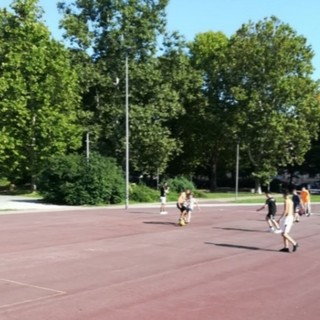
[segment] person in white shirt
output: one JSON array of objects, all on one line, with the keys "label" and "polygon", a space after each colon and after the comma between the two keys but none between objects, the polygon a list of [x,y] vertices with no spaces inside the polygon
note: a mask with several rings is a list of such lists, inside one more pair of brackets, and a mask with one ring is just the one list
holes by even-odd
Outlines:
[{"label": "person in white shirt", "polygon": [[282,218],[284,218],[282,230],[282,235],[284,243],[284,247],[278,251],[285,252],[290,252],[289,248],[289,244],[290,242],[293,246],[293,250],[291,251],[295,252],[297,249],[299,245],[289,234],[291,230],[293,224],[294,218],[294,205],[292,199],[290,198],[288,193],[284,193],[284,207],[283,212],[278,221],[279,224]]},{"label": "person in white shirt", "polygon": [[198,203],[198,202],[193,196],[192,192],[191,192],[187,195],[186,200],[186,210],[185,223],[190,223],[193,210],[195,206],[196,206],[199,211],[200,209]]},{"label": "person in white shirt", "polygon": [[169,192],[169,188],[167,184],[168,183],[164,183],[160,188],[160,204],[161,202],[160,209],[160,214],[165,214],[169,213],[165,210],[166,205],[167,195]]}]

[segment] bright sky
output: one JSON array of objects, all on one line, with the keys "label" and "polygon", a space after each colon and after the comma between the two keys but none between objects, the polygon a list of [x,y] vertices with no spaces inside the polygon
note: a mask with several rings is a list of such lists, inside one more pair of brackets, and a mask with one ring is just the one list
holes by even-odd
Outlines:
[{"label": "bright sky", "polygon": [[[272,15],[275,16],[283,22],[288,24],[299,34],[307,38],[309,44],[313,49],[315,53],[315,57],[313,63],[316,70],[314,75],[316,79],[320,79],[320,24],[319,20],[320,8],[320,0],[170,0],[167,10],[168,29],[171,31],[178,31],[185,36],[187,40],[193,40],[195,35],[198,33],[210,31],[221,31],[229,37],[239,29],[243,23],[247,23],[249,20],[256,22]],[[62,32],[58,30],[59,16],[55,5],[59,1],[49,0],[39,0],[39,4],[43,7],[45,13],[44,17],[49,28],[55,38],[59,38]],[[13,1],[9,0],[0,0],[0,7],[6,7]]]}]

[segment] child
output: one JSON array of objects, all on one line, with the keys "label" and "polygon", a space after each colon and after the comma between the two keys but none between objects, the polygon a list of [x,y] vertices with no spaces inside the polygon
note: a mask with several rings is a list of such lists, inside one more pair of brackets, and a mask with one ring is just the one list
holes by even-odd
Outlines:
[{"label": "child", "polygon": [[191,219],[192,212],[194,208],[195,204],[199,212],[200,210],[197,200],[194,198],[192,193],[191,192],[187,195],[186,200],[186,210],[185,223],[190,223]]}]

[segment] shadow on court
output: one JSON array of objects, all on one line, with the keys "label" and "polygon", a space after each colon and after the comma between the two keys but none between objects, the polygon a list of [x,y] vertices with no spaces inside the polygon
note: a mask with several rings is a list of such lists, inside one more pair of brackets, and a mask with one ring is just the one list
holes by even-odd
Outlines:
[{"label": "shadow on court", "polygon": [[215,229],[219,229],[229,231],[236,231],[251,232],[260,232],[264,233],[267,231],[252,229],[236,228],[227,227],[223,228],[219,227],[212,227]]},{"label": "shadow on court", "polygon": [[179,226],[178,223],[171,222],[157,221],[145,221],[142,223],[146,224],[150,224],[161,225],[166,225]]},{"label": "shadow on court", "polygon": [[147,215],[153,214],[154,216],[155,212],[153,211],[154,212],[150,211],[131,211],[130,214],[149,214]]},{"label": "shadow on court", "polygon": [[279,252],[278,250],[270,249],[261,248],[252,246],[248,246],[238,245],[231,244],[219,243],[205,242],[205,244],[218,246],[222,247],[233,248],[242,249],[258,251],[264,251],[275,252]]}]

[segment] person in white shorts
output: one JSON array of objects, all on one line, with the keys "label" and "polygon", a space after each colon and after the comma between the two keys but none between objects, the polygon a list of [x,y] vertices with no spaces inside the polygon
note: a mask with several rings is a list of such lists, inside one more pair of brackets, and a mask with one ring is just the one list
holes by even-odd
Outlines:
[{"label": "person in white shorts", "polygon": [[187,195],[186,202],[186,214],[185,221],[186,223],[190,223],[191,221],[191,217],[193,210],[195,206],[197,207],[198,211],[200,211],[199,204],[198,206],[198,201],[194,198],[192,192],[191,192]]},{"label": "person in white shorts", "polygon": [[168,183],[164,183],[160,188],[160,214],[165,214],[169,213],[165,210],[166,204],[167,195],[169,192],[169,188],[167,184]]},{"label": "person in white shorts", "polygon": [[291,230],[293,224],[294,218],[294,207],[293,202],[289,195],[289,193],[285,193],[284,196],[284,208],[283,212],[278,221],[279,225],[281,219],[284,218],[282,226],[282,235],[284,243],[284,247],[278,251],[285,252],[290,252],[289,247],[290,242],[293,246],[292,252],[293,251],[294,253],[297,249],[299,245],[289,234]]}]

